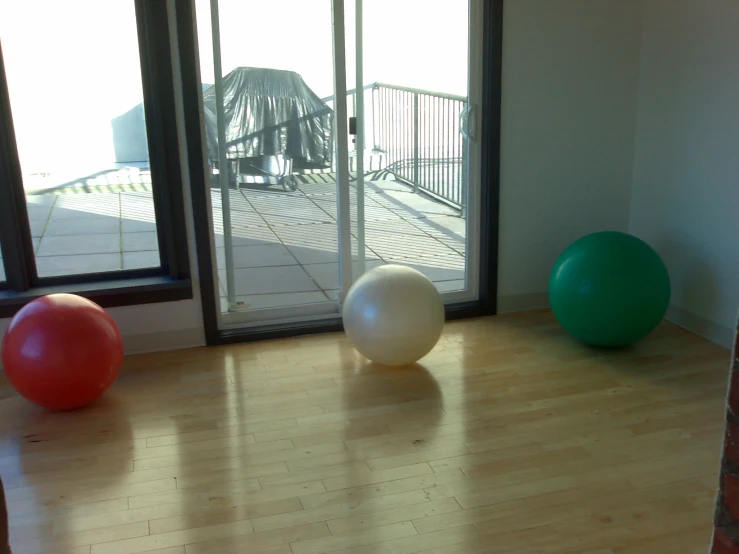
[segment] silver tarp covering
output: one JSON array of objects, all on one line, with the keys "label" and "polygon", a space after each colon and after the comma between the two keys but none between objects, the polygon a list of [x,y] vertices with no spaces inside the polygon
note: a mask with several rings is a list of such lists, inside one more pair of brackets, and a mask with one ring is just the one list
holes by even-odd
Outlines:
[{"label": "silver tarp covering", "polygon": [[[300,75],[291,71],[257,68],[238,67],[223,78],[225,129],[228,160],[257,159],[268,156],[282,156],[292,160],[293,169],[315,169],[330,168],[333,156],[333,112],[304,82]],[[204,93],[204,108],[209,159],[218,161],[218,141],[216,117],[215,86],[211,86]]]}]

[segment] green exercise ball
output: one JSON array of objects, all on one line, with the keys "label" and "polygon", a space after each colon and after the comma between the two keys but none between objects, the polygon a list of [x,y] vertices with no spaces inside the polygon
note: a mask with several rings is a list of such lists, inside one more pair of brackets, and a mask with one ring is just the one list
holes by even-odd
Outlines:
[{"label": "green exercise ball", "polygon": [[597,346],[624,346],[645,338],[660,322],[666,313],[670,296],[670,284],[668,272],[659,255],[643,241],[631,235],[619,232],[600,232],[585,236],[571,244],[556,261],[549,282],[549,298],[555,317],[570,334],[584,343]]}]

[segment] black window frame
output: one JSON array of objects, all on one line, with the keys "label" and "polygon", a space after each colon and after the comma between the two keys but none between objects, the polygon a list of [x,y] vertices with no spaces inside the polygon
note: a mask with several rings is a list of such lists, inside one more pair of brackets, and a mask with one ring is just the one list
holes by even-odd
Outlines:
[{"label": "black window frame", "polygon": [[135,7],[146,127],[159,252],[161,263],[160,267],[73,275],[38,277],[20,163],[15,136],[1,43],[0,48],[0,246],[7,279],[0,284],[0,317],[8,317],[34,298],[55,292],[71,292],[85,296],[107,307],[188,299],[192,298],[185,204],[179,143],[169,20],[167,0],[131,0]]},{"label": "black window frame", "polygon": [[[199,53],[194,0],[177,1],[177,33],[180,52],[184,115],[188,149],[188,162],[191,181],[200,293],[206,342],[209,346],[336,331],[341,331],[343,326],[340,318],[288,324],[265,324],[258,327],[234,329],[220,329],[218,322],[218,284],[214,273],[209,188],[205,181],[205,148],[202,127],[202,92],[199,68]],[[481,174],[481,203],[480,294],[478,300],[446,306],[446,320],[486,316],[497,314],[500,165],[502,54],[504,0],[483,0],[481,142],[482,155]]]}]

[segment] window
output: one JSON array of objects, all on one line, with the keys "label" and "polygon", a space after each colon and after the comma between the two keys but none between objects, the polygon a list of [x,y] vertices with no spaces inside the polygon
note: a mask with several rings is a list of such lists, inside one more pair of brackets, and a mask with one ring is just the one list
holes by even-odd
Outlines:
[{"label": "window", "polygon": [[141,287],[148,291],[179,290],[177,294],[158,295],[162,301],[191,295],[175,109],[174,88],[166,3],[128,0],[71,0],[61,3],[8,3],[0,8],[0,278],[0,306],[60,288],[106,296],[109,305],[131,301],[112,299],[117,288],[121,294],[136,289],[141,300]]}]

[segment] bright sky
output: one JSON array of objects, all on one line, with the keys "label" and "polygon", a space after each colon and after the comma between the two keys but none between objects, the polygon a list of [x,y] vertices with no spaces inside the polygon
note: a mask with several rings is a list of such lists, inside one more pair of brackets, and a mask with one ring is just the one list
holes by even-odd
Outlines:
[{"label": "bright sky", "polygon": [[[59,171],[96,171],[110,166],[114,161],[111,120],[143,101],[133,0],[0,0],[0,28],[18,145],[24,172]],[[364,83],[379,82],[465,95],[467,84],[467,2],[460,0],[432,4],[426,0],[364,0]],[[333,95],[331,13],[330,0],[220,0],[221,42],[224,74],[239,66],[265,67],[297,71],[319,96]],[[209,0],[196,0],[202,81],[213,83],[213,68]],[[354,88],[354,1],[347,0],[347,30],[348,88]]]},{"label": "bright sky", "polygon": [[73,159],[77,167],[97,169],[101,162],[107,164],[114,160],[112,141],[111,120],[142,101],[140,69],[134,7],[131,0],[22,0],[0,0],[0,29],[18,146],[24,172],[44,171],[66,165]]},{"label": "bright sky", "polygon": [[[463,95],[467,93],[468,19],[468,3],[462,0],[434,3],[427,0],[364,0],[364,84],[377,81],[417,88]],[[327,0],[272,0],[268,2],[252,0],[222,0],[219,4],[223,74],[239,66],[264,67],[297,71],[321,98],[333,94],[332,30],[331,3]],[[213,74],[209,0],[196,0],[202,76],[212,82]],[[346,0],[347,88],[355,88],[355,4],[353,0]]]}]

